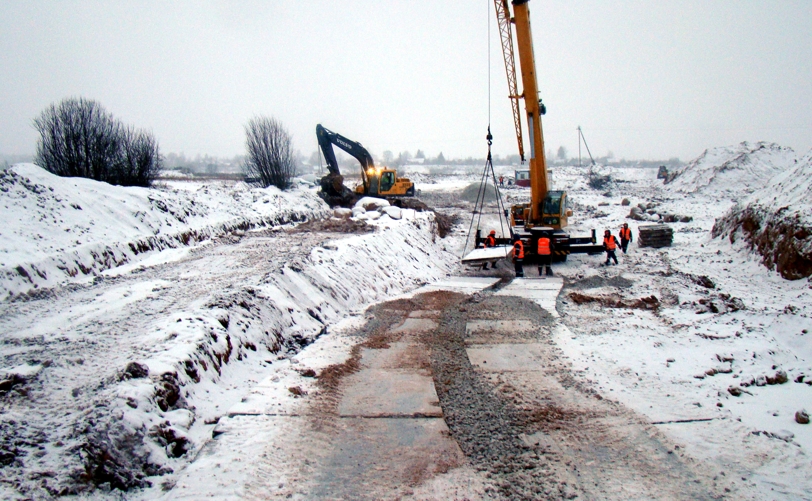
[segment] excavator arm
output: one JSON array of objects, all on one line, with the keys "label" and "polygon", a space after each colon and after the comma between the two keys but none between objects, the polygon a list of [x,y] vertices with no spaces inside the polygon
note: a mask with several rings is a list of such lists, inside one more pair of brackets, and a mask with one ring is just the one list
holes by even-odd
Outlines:
[{"label": "excavator arm", "polygon": [[329,171],[334,177],[341,176],[340,172],[333,148],[334,144],[358,160],[362,168],[362,180],[365,191],[369,189],[369,180],[368,169],[374,169],[374,162],[370,154],[360,143],[353,141],[318,124],[316,128],[317,139],[321,150],[325,159]]}]

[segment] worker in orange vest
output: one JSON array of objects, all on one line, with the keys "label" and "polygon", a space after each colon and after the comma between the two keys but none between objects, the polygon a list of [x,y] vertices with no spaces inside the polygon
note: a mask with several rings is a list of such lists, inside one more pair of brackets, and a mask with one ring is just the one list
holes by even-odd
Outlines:
[{"label": "worker in orange vest", "polygon": [[539,277],[542,277],[542,270],[546,265],[546,276],[554,276],[551,268],[552,256],[551,248],[552,242],[548,233],[545,232],[539,237],[537,245],[537,253],[539,258],[538,269]]},{"label": "worker in orange vest", "polygon": [[632,234],[631,230],[628,225],[628,223],[624,223],[620,231],[620,246],[624,254],[627,253],[627,248],[628,244],[632,241]]},{"label": "worker in orange vest", "polygon": [[[488,236],[483,240],[483,244],[484,248],[492,248],[496,246],[496,234],[495,230],[491,230]],[[487,261],[483,266],[482,270],[489,270]],[[496,263],[494,260],[493,265],[494,270],[496,267]]]},{"label": "worker in orange vest", "polygon": [[514,234],[513,239],[513,258],[515,267],[516,277],[523,277],[523,267],[524,251],[524,247],[523,243],[518,234]]},{"label": "worker in orange vest", "polygon": [[611,234],[610,230],[605,230],[604,238],[603,243],[603,247],[607,254],[607,258],[605,263],[606,267],[610,265],[610,259],[613,259],[616,266],[618,264],[618,260],[616,256],[615,252],[619,244],[616,237]]},{"label": "worker in orange vest", "polygon": [[491,247],[495,247],[496,245],[496,241],[495,237],[496,233],[495,230],[491,230],[489,234],[484,240],[484,247],[486,248]]}]

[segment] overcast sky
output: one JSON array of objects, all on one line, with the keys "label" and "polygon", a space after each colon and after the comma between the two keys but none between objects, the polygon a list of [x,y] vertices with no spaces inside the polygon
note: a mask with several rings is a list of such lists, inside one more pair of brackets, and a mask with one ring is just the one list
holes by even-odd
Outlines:
[{"label": "overcast sky", "polygon": [[[153,130],[164,152],[229,156],[244,153],[244,124],[256,114],[279,118],[292,134],[295,147],[307,156],[316,149],[315,127],[317,123],[364,144],[373,154],[422,149],[430,156],[483,157],[487,148],[484,138],[489,119],[488,34],[490,21],[491,122],[495,154],[517,153],[492,0],[194,1],[1,1],[0,8],[0,154],[32,154],[38,137],[30,123],[47,105],[73,95],[95,99],[128,124]],[[581,126],[594,155],[614,153],[616,157],[690,160],[707,148],[746,141],[773,141],[804,154],[812,147],[812,0],[772,0],[622,1],[531,0],[530,7],[540,90],[548,111],[543,123],[547,149],[563,146],[577,156],[577,125]]]}]

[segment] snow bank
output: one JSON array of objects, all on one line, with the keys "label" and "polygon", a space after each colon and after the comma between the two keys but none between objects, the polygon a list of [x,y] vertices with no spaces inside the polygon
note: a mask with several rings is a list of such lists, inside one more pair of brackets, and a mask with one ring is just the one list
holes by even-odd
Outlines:
[{"label": "snow bank", "polygon": [[0,299],[38,289],[52,287],[64,282],[87,280],[106,270],[135,260],[136,256],[153,251],[191,245],[235,231],[324,217],[329,209],[314,193],[305,191],[283,192],[275,188],[252,189],[240,182],[229,191],[205,185],[195,191],[154,188],[121,187],[86,179],[58,177],[32,164],[18,164],[0,174],[0,217],[5,222],[0,231]]},{"label": "snow bank", "polygon": [[761,255],[766,266],[771,269],[775,269],[786,279],[794,280],[812,276],[812,150],[807,155],[790,168],[777,175],[764,187],[742,202],[733,207],[728,213],[716,221],[712,231],[713,237],[726,237],[733,243],[740,239],[744,241],[746,246]]},{"label": "snow bank", "polygon": [[665,183],[672,192],[693,193],[701,192],[708,195],[715,195],[734,198],[743,194],[749,194],[762,187],[768,180],[792,166],[796,158],[795,152],[791,149],[772,143],[761,142],[755,143],[743,142],[736,146],[719,147],[706,150],[698,157],[681,168],[669,173]]}]

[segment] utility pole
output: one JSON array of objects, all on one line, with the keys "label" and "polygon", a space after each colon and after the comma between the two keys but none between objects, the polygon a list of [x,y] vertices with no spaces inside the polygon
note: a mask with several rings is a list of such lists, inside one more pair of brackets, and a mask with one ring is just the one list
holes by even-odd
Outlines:
[{"label": "utility pole", "polygon": [[580,124],[577,128],[578,136],[579,156],[579,167],[581,167],[582,166],[581,161],[581,129]]}]

